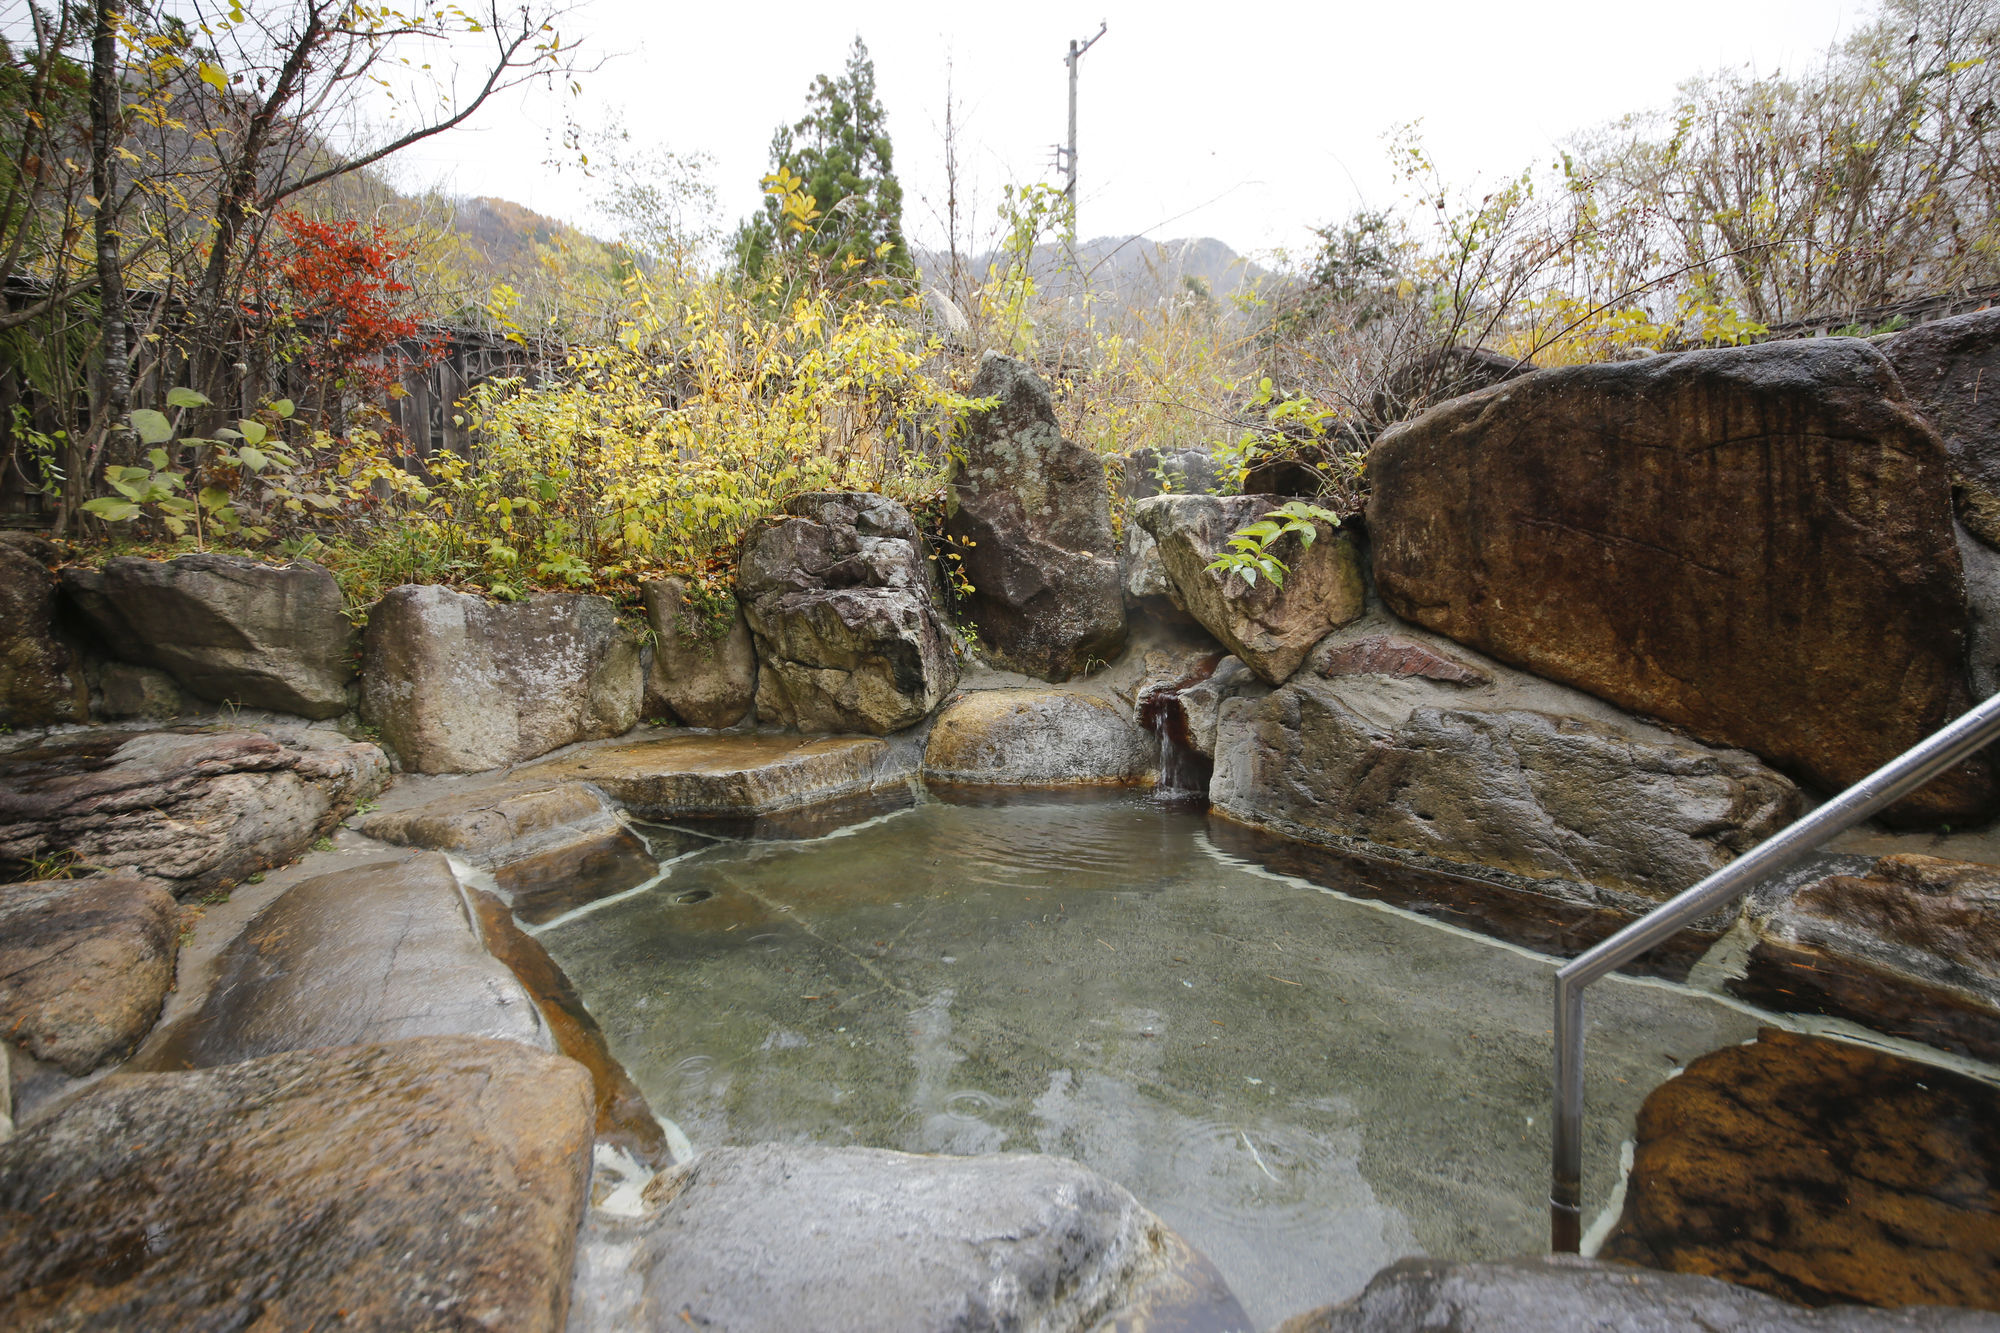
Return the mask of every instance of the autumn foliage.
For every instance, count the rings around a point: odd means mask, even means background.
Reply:
[[[283,316],[297,338],[295,354],[316,378],[369,401],[387,396],[412,361],[424,362],[436,353],[421,337],[421,323],[408,307],[411,286],[394,275],[401,254],[383,227],[348,219],[321,221],[288,210],[275,218],[281,234],[277,270],[283,286]]]

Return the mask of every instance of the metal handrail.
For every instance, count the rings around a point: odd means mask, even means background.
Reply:
[[[1553,1164],[1550,1203],[1552,1250],[1575,1253],[1581,1244],[1581,1182],[1585,986],[1662,943],[1692,921],[1738,897],[1766,877],[1800,861],[1828,839],[1872,815],[2000,737],[2000,693],[1979,706],[1860,781],[1814,812],[1562,966],[1554,979],[1554,1091]]]

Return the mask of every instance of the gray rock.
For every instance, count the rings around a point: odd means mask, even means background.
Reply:
[[[1168,624],[1195,624],[1194,620],[1179,603],[1179,595],[1160,558],[1157,544],[1150,533],[1135,522],[1128,522],[1125,532],[1125,555],[1123,567],[1124,593],[1130,610]]]
[[[1166,575],[1178,591],[1179,604],[1263,680],[1276,686],[1288,678],[1324,634],[1359,617],[1365,605],[1357,551],[1350,538],[1318,523],[1319,537],[1307,548],[1292,534],[1273,544],[1273,554],[1289,568],[1282,589],[1263,578],[1251,585],[1238,573],[1225,574],[1205,568],[1225,547],[1231,535],[1285,502],[1277,495],[1253,495],[1230,497],[1163,495],[1136,504],[1128,520],[1154,536]]]
[[[871,1149],[762,1145],[707,1151],[652,1216],[628,1219],[594,1212],[583,1234],[570,1327],[573,1333],[673,1328],[677,1322],[714,1330],[814,1329],[824,1333],[981,1333],[1030,1328],[1055,1333],[1093,1329],[1136,1307],[1154,1309],[1158,1327],[1248,1328],[1227,1295],[1205,1302],[1213,1322],[1182,1325],[1164,1317],[1155,1288],[1185,1288],[1193,1253],[1123,1189],[1074,1163],[1045,1156],[925,1157]]]
[[[1995,1317],[1985,1312],[1928,1307],[1890,1310],[1843,1307],[1808,1309],[1714,1278],[1665,1273],[1572,1257],[1554,1256],[1495,1263],[1466,1263],[1434,1259],[1403,1259],[1381,1271],[1355,1300],[1287,1320],[1275,1333],[1405,1333],[1417,1329],[1454,1333],[1680,1333],[1693,1328],[1712,1333],[1933,1333],[1994,1329]]]
[[[42,539],[11,535],[0,543],[0,727],[25,728],[88,720],[89,696],[80,659],[54,629],[57,579],[48,567],[58,555],[52,546]]]
[[[105,662],[98,673],[102,715],[108,718],[117,719],[139,718],[164,721],[178,716],[184,711],[184,699],[172,676],[163,671],[120,662]]]
[[[1157,742],[1137,725],[1127,710],[1115,700],[1058,689],[1021,688],[968,691],[959,695],[942,710],[929,735],[922,766],[925,780],[958,784],[1048,786],[1143,783],[1158,766]]]
[[[355,1329],[556,1330],[563,1326],[590,1165],[592,1113],[590,1077],[574,1062],[511,1043],[462,1038],[434,1038],[321,1052],[290,1053],[220,1069],[160,1074],[116,1074],[84,1093],[62,1112],[0,1146],[0,1325],[25,1332],[85,1329]]]
[[[338,586],[330,572],[308,560],[277,567],[239,556],[202,552],[161,562],[131,556],[112,559],[101,571],[73,565],[62,572],[65,595],[119,659],[168,671],[191,695],[211,702],[277,710],[311,718],[328,718],[349,710],[355,636]]]
[[[1957,544],[1964,570],[1968,615],[1967,660],[1974,698],[1985,699],[2000,691],[2000,553],[1972,537],[1964,525],[1956,525]]]
[[[1022,362],[988,351],[968,395],[999,400],[994,410],[974,415],[963,443],[964,457],[948,485],[946,531],[959,544],[964,573],[974,588],[965,607],[991,657],[1004,667],[1056,682],[1117,656],[1126,639],[1126,621],[1104,464],[1095,452],[1061,438],[1047,386]]]
[[[639,586],[655,642],[646,679],[644,714],[651,717],[667,714],[689,726],[720,729],[734,725],[749,715],[755,704],[757,663],[754,644],[740,607],[730,598],[729,621],[719,636],[686,604],[687,584],[683,579],[644,580]]]
[[[757,704],[758,718],[807,732],[863,732],[880,736],[910,726],[929,714],[959,680],[951,633],[937,611],[918,534],[906,511],[885,497],[863,493],[811,493],[788,501],[784,515],[763,521],[746,537],[738,569],[738,593],[760,657]]]
[[[0,886],[0,1030],[9,1042],[77,1077],[130,1051],[152,1026],[173,981],[178,939],[178,912],[172,895],[161,884],[130,873]]]
[[[1166,492],[1181,493],[1214,493],[1223,486],[1220,467],[1214,455],[1205,449],[1189,448],[1162,452],[1149,447],[1135,450],[1123,456],[1120,490],[1130,499],[1143,499]]]
[[[2000,546],[2000,400],[1986,381],[2000,382],[2000,307],[1927,323],[1873,342],[1888,358],[1904,388],[1946,444],[1960,514],[1970,529],[1989,545]]]
[[[1316,667],[1264,698],[1235,698],[1221,704],[1210,795],[1216,812],[1305,841],[1355,840],[1503,873],[1521,885],[1562,898],[1637,911],[1686,888],[1791,821],[1800,799],[1793,785],[1743,752],[1713,750],[1631,722],[1571,691],[1481,662],[1488,685],[1450,684],[1418,674],[1321,677]],[[1313,656],[1318,663],[1346,643],[1377,636],[1359,626],[1332,637]]]
[[[622,735],[638,721],[642,688],[638,643],[620,624],[608,599],[590,594],[537,594],[522,603],[504,604],[434,586],[406,585],[391,589],[371,611],[365,641],[361,711],[411,769],[427,773],[476,771],[519,762],[573,742]]]
[[[482,946],[445,856],[425,854],[314,877],[294,886],[265,908],[220,957],[216,982],[201,1009],[145,1057],[152,1068],[209,1068],[282,1052],[445,1035],[500,1038],[552,1050],[552,1039],[532,1000],[512,973]]]
[[[1261,698],[1270,692],[1236,656],[1226,656],[1208,677],[1179,691],[1178,696],[1187,727],[1189,747],[1205,758],[1213,760],[1222,703],[1228,699],[1247,696]]]
[[[90,866],[128,869],[163,880],[180,896],[222,886],[291,860],[382,788],[389,778],[387,759],[378,747],[318,731],[282,738],[232,728],[184,728],[150,732],[94,730],[0,753],[0,861],[24,862],[68,852]]]

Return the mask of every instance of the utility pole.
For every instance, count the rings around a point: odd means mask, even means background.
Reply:
[[[1065,61],[1068,71],[1068,131],[1066,148],[1059,148],[1058,153],[1066,180],[1064,192],[1068,204],[1070,228],[1073,233],[1076,229],[1077,201],[1077,92],[1080,57],[1106,33],[1109,22],[1101,20],[1098,34],[1081,43],[1071,39]]]

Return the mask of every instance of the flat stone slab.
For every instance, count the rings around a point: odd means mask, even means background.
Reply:
[[[1649,1095],[1637,1118],[1637,1152],[1620,1221],[1602,1250],[1602,1257],[1727,1279],[1800,1304],[1945,1305],[2000,1311],[2000,1089],[1948,1071],[1855,1045],[1766,1029],[1755,1042],[1707,1054]]]
[[[389,781],[388,761],[380,748],[322,731],[283,737],[229,727],[186,727],[142,732],[108,729],[75,733],[0,753],[0,864],[65,852],[92,866],[128,869],[164,880],[179,897],[222,886],[294,858]]]
[[[1887,1310],[1853,1308],[1805,1309],[1727,1282],[1562,1256],[1495,1263],[1465,1263],[1431,1259],[1404,1259],[1382,1270],[1356,1299],[1287,1320],[1274,1333],[1406,1333],[1418,1329],[1449,1333],[1679,1333],[1697,1329],[1707,1333],[1952,1333],[1994,1328],[1991,1317],[1967,1311],[1930,1308]]]
[[[89,878],[0,885],[0,1035],[75,1077],[129,1052],[152,1026],[173,981],[178,939],[178,911],[173,896],[159,883],[127,872]]]
[[[1124,1314],[1134,1327],[1246,1330],[1251,1326],[1212,1270],[1125,1190],[1072,1161],[1034,1154],[938,1158],[869,1149],[768,1144],[710,1150],[683,1174],[656,1181],[657,1214],[628,1220],[594,1213],[582,1239],[571,1333],[689,1326],[712,1330],[812,1329],[824,1333],[933,1333],[937,1330],[1088,1330]]]
[[[1111,699],[1060,689],[1014,688],[968,691],[954,698],[942,711],[928,738],[923,765],[925,779],[956,784],[1050,786],[1142,783],[1152,776],[1158,765],[1158,743],[1135,723],[1128,711]]]
[[[882,740],[863,737],[810,738],[793,735],[760,736],[676,736],[624,746],[609,747],[525,768],[517,775],[526,782],[581,781],[592,784],[629,809],[651,818],[756,815],[865,792],[905,776],[889,771],[892,749]]]
[[[0,1325],[14,1330],[133,1329],[383,1329],[550,1330],[562,1329],[590,1165],[592,1112],[589,1077],[579,1065],[514,1043],[455,1037],[282,1054],[220,1070],[111,1076],[55,1116],[0,1147]]]
[[[626,827],[602,793],[579,781],[548,784],[512,785],[475,792],[450,794],[410,809],[374,814],[359,826],[366,835],[397,844],[449,852],[491,872],[516,916],[532,925],[544,922],[578,906],[634,887],[657,874],[660,863],[645,841]]]
[[[547,1049],[554,1043],[533,1001],[513,974],[483,948],[446,858],[434,853],[317,876],[294,886],[258,915],[219,960],[217,981],[201,1008],[145,1058],[154,1069],[195,1068],[228,1064],[278,1052],[438,1035],[503,1038]]]

